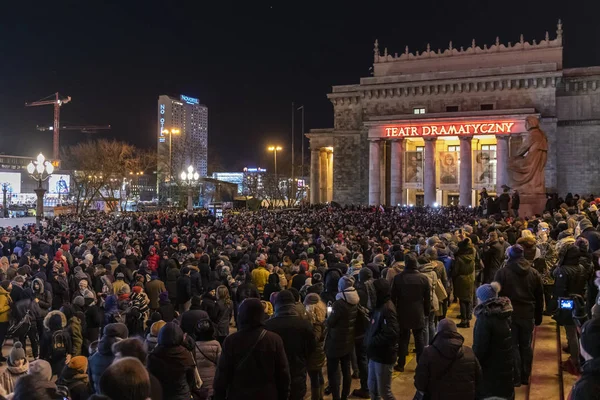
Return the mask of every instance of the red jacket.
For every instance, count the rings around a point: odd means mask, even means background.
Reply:
[[[146,260],[148,261],[148,265],[150,269],[153,273],[157,271],[160,260],[160,256],[158,254],[154,253],[147,256]]]

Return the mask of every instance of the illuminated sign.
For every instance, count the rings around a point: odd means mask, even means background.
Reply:
[[[262,173],[266,172],[266,169],[262,168],[250,168],[246,167],[242,170],[245,172],[256,173]]]
[[[472,121],[474,122],[454,123],[433,123],[386,126],[381,127],[383,131],[381,136],[388,137],[415,137],[438,136],[484,135],[508,134],[525,132],[524,121]]]
[[[49,193],[54,194],[68,194],[70,185],[70,175],[58,175],[54,174],[50,176],[49,180],[48,189]]]
[[[163,132],[165,124],[165,108],[166,110],[165,104],[160,104],[159,107],[159,122],[160,126],[159,133],[159,140],[160,144],[165,142],[165,138]]]
[[[188,104],[193,104],[191,105],[199,104],[199,100],[196,98],[188,97],[190,96],[181,95],[180,97],[182,101],[186,102]]]

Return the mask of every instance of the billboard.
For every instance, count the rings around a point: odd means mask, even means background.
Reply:
[[[70,176],[62,174],[54,174],[49,177],[48,189],[48,193],[53,194],[68,194],[70,187]]]
[[[439,152],[440,170],[440,185],[458,185],[458,152],[453,152]]]
[[[473,153],[475,161],[473,165],[473,181],[475,188],[479,189],[483,187],[496,186],[496,150],[475,150]]]
[[[417,188],[419,189],[423,187],[423,152],[417,151],[408,151],[404,153],[406,158],[405,163],[405,169],[404,182],[406,188]]]
[[[21,173],[15,172],[0,172],[0,183],[9,183],[8,191],[14,193],[21,193]]]

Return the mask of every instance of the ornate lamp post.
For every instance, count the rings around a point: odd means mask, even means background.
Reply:
[[[188,189],[188,194],[187,209],[189,212],[193,211],[193,200],[192,189],[199,180],[199,173],[193,170],[195,169],[191,165],[187,168],[187,172],[183,171],[181,172],[180,177],[183,184],[187,185]]]
[[[27,170],[31,177],[38,182],[38,187],[34,190],[37,196],[36,217],[36,221],[39,225],[43,218],[44,209],[43,208],[43,199],[46,189],[42,188],[42,182],[48,179],[54,170],[54,166],[40,153],[35,161],[30,162],[27,167]]]

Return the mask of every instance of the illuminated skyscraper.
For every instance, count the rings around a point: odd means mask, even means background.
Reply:
[[[207,175],[207,149],[208,127],[208,108],[204,105],[200,104],[198,99],[183,95],[178,98],[165,95],[160,95],[158,101],[158,116],[157,139],[158,163],[158,188],[160,197],[165,197],[161,193],[161,187],[167,182],[178,177],[181,171],[192,165],[203,177]]]

